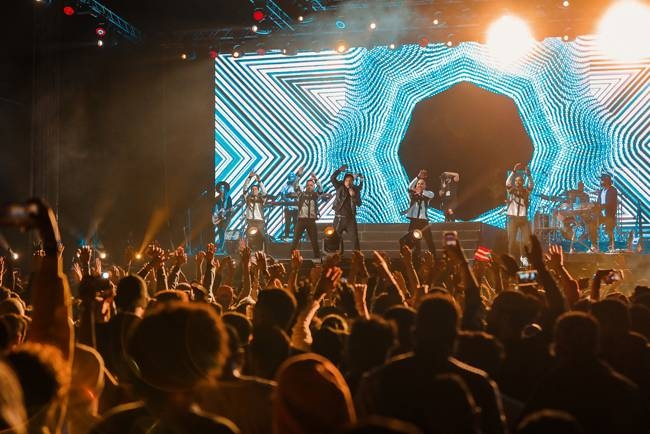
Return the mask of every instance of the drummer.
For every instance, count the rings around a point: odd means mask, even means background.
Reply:
[[[579,181],[577,189],[571,190],[567,190],[566,193],[567,201],[565,202],[569,207],[571,209],[575,209],[577,210],[587,208],[589,207],[589,198],[588,194],[584,190],[584,183]]]

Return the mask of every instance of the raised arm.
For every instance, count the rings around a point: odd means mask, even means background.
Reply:
[[[460,177],[458,173],[456,172],[443,172],[444,175],[451,177],[453,177],[453,179],[455,182],[459,182]]]
[[[343,183],[337,179],[338,175],[342,172],[347,169],[347,165],[343,165],[337,169],[330,177],[330,180],[332,184],[333,184],[335,188],[339,188]]]
[[[528,166],[526,169],[527,178],[528,178],[527,188],[529,192],[532,191],[534,186],[533,179],[531,175],[530,169]]]
[[[247,194],[251,181],[255,175],[255,173],[254,172],[250,172],[248,176],[245,180],[243,186],[243,192],[244,196]]]
[[[416,190],[415,189],[415,187],[419,178],[417,177],[415,177],[409,184],[408,189],[412,191]]]

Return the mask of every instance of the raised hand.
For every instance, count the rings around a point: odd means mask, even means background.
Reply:
[[[291,264],[292,270],[296,271],[297,272],[300,268],[303,262],[303,259],[301,255],[299,250],[294,250],[292,251],[291,260]]]
[[[166,258],[166,254],[164,250],[160,247],[154,244],[150,244],[147,249],[147,253],[150,258],[151,265],[155,267],[161,267],[164,262]]]
[[[400,253],[403,260],[405,264],[409,265],[409,266],[413,264],[413,260],[412,251],[410,247],[405,244],[401,246]]]
[[[521,169],[522,165],[523,164],[519,162],[517,163],[516,163],[513,169],[513,172],[515,172]]]
[[[206,252],[204,251],[199,251],[195,256],[195,260],[197,263],[198,264],[202,264],[205,259],[206,255]]]
[[[340,166],[338,170],[339,171],[343,171],[347,170],[348,166],[347,164],[343,164],[345,165]]]
[[[552,270],[557,270],[561,269],[564,265],[563,258],[563,249],[561,245],[550,245],[548,251],[545,256],[545,259],[548,264],[549,268],[554,269]]]
[[[80,262],[84,264],[88,264],[90,261],[92,253],[92,248],[89,246],[83,246],[79,248],[78,248],[76,252],[76,256],[78,257]]]
[[[342,268],[337,267],[332,267],[324,270],[321,274],[317,288],[317,291],[315,295],[316,298],[320,297],[322,294],[326,294],[331,293],[338,284],[343,274]]]
[[[273,280],[276,279],[282,281],[282,279],[286,273],[285,266],[281,263],[275,263],[277,264],[273,264],[268,267],[268,271],[269,279]]]
[[[310,178],[315,181],[317,180],[317,178],[316,174],[312,172],[311,174],[310,172]]]
[[[425,169],[421,169],[418,173],[417,177],[421,179],[427,179],[428,177],[428,171]]]
[[[175,266],[180,267],[186,263],[188,259],[183,247],[179,247],[174,251],[175,252],[171,255],[175,262]]]
[[[256,175],[254,171],[251,171],[248,176],[250,178],[256,177]]]

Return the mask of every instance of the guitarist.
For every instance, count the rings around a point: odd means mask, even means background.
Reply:
[[[230,186],[226,181],[221,181],[215,185],[216,192],[215,195],[215,205],[213,209],[212,220],[215,230],[216,251],[223,254],[223,250],[225,241],[225,232],[232,215],[232,200],[229,193]]]

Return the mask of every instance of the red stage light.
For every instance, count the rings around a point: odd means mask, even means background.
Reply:
[[[266,15],[263,10],[257,9],[253,11],[253,15],[252,16],[254,20],[254,21],[259,22],[265,19],[266,17]]]
[[[214,59],[218,57],[218,52],[214,50],[210,50],[209,53],[210,58]]]
[[[101,38],[101,37],[105,36],[107,32],[106,32],[105,28],[101,27],[97,27],[95,30],[96,35]]]
[[[75,12],[76,12],[74,7],[69,5],[67,5],[63,7],[63,13],[68,16],[71,16],[75,14]]]

